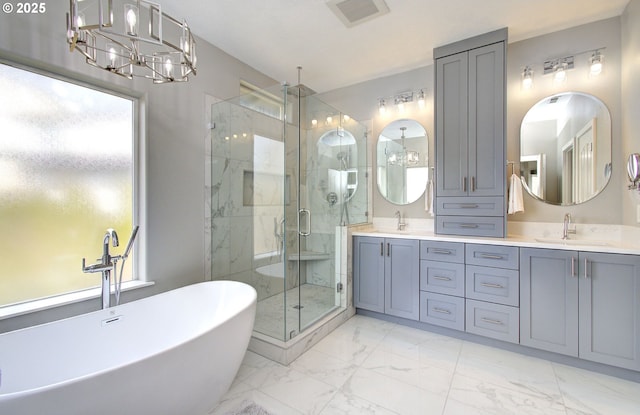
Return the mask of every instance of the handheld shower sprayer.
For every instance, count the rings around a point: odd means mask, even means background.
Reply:
[[[342,169],[347,171],[348,167],[349,154],[345,151],[340,151],[336,156],[336,158],[340,161]]]
[[[122,260],[126,260],[129,255],[132,248],[139,229],[139,225],[136,225],[133,229],[124,253],[122,256]]]
[[[137,224],[133,229],[124,253],[120,257],[122,260],[120,267],[120,273],[119,278],[116,279],[115,284],[115,304],[119,306],[121,289],[122,277],[125,263],[132,250],[139,228]],[[115,263],[114,265],[114,271],[115,269]]]

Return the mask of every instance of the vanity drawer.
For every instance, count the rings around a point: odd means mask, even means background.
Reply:
[[[461,216],[444,216],[438,215],[436,218],[436,233],[450,235],[473,236],[498,237],[504,237],[504,217]]]
[[[513,343],[519,343],[519,309],[515,307],[478,301],[467,299],[465,306],[466,311],[465,326],[467,332]]]
[[[519,271],[508,269],[466,265],[466,297],[472,299],[508,305],[517,307],[519,304]]]
[[[458,263],[445,262],[425,260],[421,260],[420,269],[420,290],[464,297],[465,289],[465,268],[464,264]]]
[[[456,295],[459,297],[464,297],[464,264],[458,264],[451,262],[429,261],[422,260],[420,263],[420,290],[450,295]]]
[[[436,214],[441,215],[468,216],[503,216],[505,209],[505,199],[502,197],[476,197],[472,198],[466,197],[438,197],[436,201]]]
[[[428,241],[420,241],[420,258],[423,260],[429,260],[460,263],[464,263],[465,259],[465,243],[450,242]]]
[[[464,331],[465,319],[465,302],[464,298],[427,292],[420,292],[420,321],[431,324],[445,327],[457,330]]]
[[[499,245],[466,244],[466,264],[503,268],[512,269],[519,269],[519,248],[515,247]]]

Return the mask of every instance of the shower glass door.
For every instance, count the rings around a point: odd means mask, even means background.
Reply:
[[[253,335],[262,335],[282,341],[289,340],[323,317],[346,304],[345,288],[341,293],[338,283],[346,278],[346,260],[341,255],[347,224],[367,222],[366,150],[366,129],[313,96],[305,86],[289,87],[279,85],[267,90],[256,90],[244,95],[211,105],[211,199],[211,278],[235,280],[251,284],[259,294]]]
[[[297,187],[296,208],[288,217],[294,219],[296,226],[296,241],[291,247],[288,257],[291,268],[288,277],[296,281],[296,289],[288,294],[289,310],[297,315],[290,320],[299,327],[291,327],[290,335],[295,330],[300,332],[337,308],[345,306],[342,278],[346,274],[345,259],[341,254],[346,253],[346,249],[342,249],[344,225],[366,222],[366,187],[363,183],[358,192],[359,179],[364,183],[364,170],[367,162],[358,166],[358,148],[363,149],[360,154],[364,160],[366,144],[366,128],[349,117],[315,97],[312,91],[302,85],[287,88],[286,99],[291,108],[292,123],[287,123],[285,142],[289,150],[286,160],[293,163],[293,170],[297,171]]]

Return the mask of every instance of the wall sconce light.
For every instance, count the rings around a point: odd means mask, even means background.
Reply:
[[[561,84],[567,81],[567,73],[568,65],[565,63],[559,63],[555,66],[554,70],[554,74],[553,76],[555,85],[556,84]]]
[[[378,99],[378,108],[380,115],[385,115],[388,109],[386,105],[388,101],[393,103],[401,114],[405,111],[407,105],[415,101],[416,100],[420,109],[424,108],[426,104],[426,88],[422,88],[415,91],[410,91],[399,93],[395,95]]]
[[[598,49],[594,51],[589,60],[590,70],[590,75],[593,76],[597,76],[602,72],[603,66],[603,56]]]
[[[385,100],[383,99],[379,99],[379,102],[378,107],[380,115],[385,115],[386,113],[386,107]]]
[[[598,49],[576,53],[571,56],[567,56],[560,58],[546,60],[543,65],[543,75],[552,74],[553,84],[561,84],[567,81],[568,76],[567,73],[568,70],[574,69],[574,56],[589,54],[588,62],[589,68],[588,77],[598,77],[602,73],[604,66],[604,56],[602,52],[606,47],[598,48]],[[527,84],[532,83],[533,73],[530,66],[526,66],[521,74],[523,89],[528,89]],[[531,74],[529,82],[528,72]]]
[[[417,95],[417,99],[419,107],[421,109],[425,107],[425,94],[423,89],[420,89],[420,90]]]
[[[316,127],[318,122],[317,119],[312,119],[311,122],[312,127],[314,128]]]
[[[522,88],[526,90],[528,90],[532,88],[533,84],[533,71],[530,66],[525,66],[525,67],[522,73]]]
[[[405,108],[405,104],[408,103],[413,102],[413,92],[406,92],[396,95],[394,98],[394,103],[398,108],[399,112],[404,112]]]

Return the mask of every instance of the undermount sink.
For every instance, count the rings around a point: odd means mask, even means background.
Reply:
[[[611,244],[605,241],[589,240],[564,239],[557,238],[534,238],[537,242],[557,244],[565,245],[582,246],[608,246]]]

